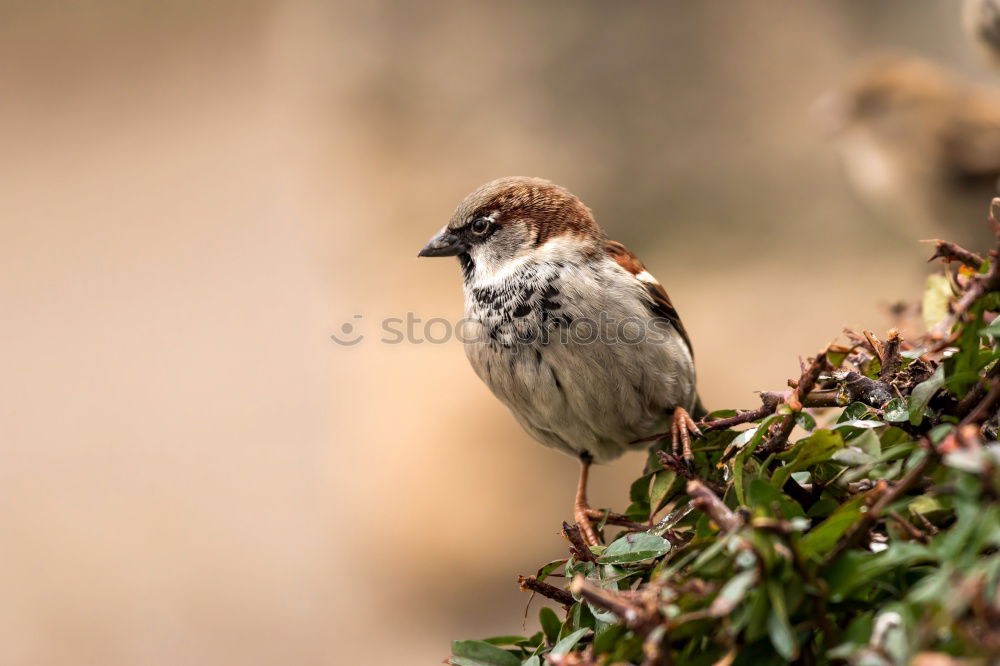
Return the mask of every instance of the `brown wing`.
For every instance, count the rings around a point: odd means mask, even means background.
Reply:
[[[604,251],[621,266],[636,278],[645,288],[651,299],[651,311],[657,316],[667,319],[681,336],[690,351],[693,359],[693,349],[688,335],[677,312],[664,288],[645,268],[641,261],[621,243],[614,241],[607,241]]]

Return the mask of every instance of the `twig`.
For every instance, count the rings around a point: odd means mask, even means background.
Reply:
[[[884,355],[884,345],[874,334],[874,333],[868,330],[863,330],[862,332],[867,341],[881,362]]]
[[[649,529],[650,525],[637,522],[629,519],[627,515],[602,509],[595,509],[591,508],[586,512],[589,517],[607,524],[625,527],[630,529],[644,531]]]
[[[912,538],[923,543],[927,543],[928,539],[927,535],[907,520],[896,511],[889,511],[887,516],[901,526]]]
[[[761,392],[762,405],[759,409],[743,411],[734,416],[710,421],[701,420],[697,424],[700,429],[707,430],[727,429],[737,425],[758,420],[772,414],[783,399],[783,394],[768,392]]]
[[[985,260],[976,253],[965,249],[952,242],[946,241],[939,239],[928,239],[920,242],[929,243],[935,243],[935,248],[934,253],[928,258],[928,264],[936,259],[941,259],[948,263],[952,261],[957,261],[965,265],[974,270],[979,270]]]
[[[793,412],[783,417],[780,423],[772,431],[771,437],[760,447],[759,451],[765,455],[782,449],[795,424],[795,414],[803,408],[802,399],[810,393],[818,380],[821,373],[827,366],[826,349],[818,354],[803,372],[797,386],[785,402]]]
[[[534,592],[553,600],[567,607],[572,605],[575,601],[571,593],[542,581],[537,580],[536,576],[518,576],[518,584],[521,590]]]
[[[932,536],[936,535],[939,531],[937,527],[932,523],[922,514],[916,511],[915,514],[918,519],[922,524],[925,531]]]
[[[630,602],[620,595],[588,583],[582,575],[576,574],[570,586],[571,595],[578,595],[594,605],[614,613],[633,629],[638,630],[648,630],[651,618],[644,608]]]
[[[993,383],[990,381],[1000,378],[1000,362],[993,365],[981,381],[980,381],[960,400],[955,409],[957,415],[964,417],[980,402],[987,393],[987,385]]]
[[[995,380],[991,383],[991,387],[986,395],[972,411],[962,419],[960,426],[971,424],[981,424],[992,416],[994,406],[1000,401],[1000,381]]]
[[[584,540],[579,526],[575,525],[569,525],[565,520],[562,524],[562,532],[565,538],[570,542],[571,546],[570,550],[576,559],[583,561],[595,562],[596,558]]]
[[[883,346],[883,353],[880,359],[881,363],[881,368],[879,376],[880,380],[886,381],[894,377],[899,370],[901,363],[900,349],[901,339],[898,329],[892,328],[888,333],[887,339]]]
[[[718,496],[705,484],[698,480],[690,480],[687,485],[687,493],[692,499],[692,505],[704,512],[720,527],[723,532],[728,532],[739,528],[742,524],[740,518],[720,500]]]

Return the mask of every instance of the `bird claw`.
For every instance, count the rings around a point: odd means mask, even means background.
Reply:
[[[691,448],[691,435],[701,436],[701,432],[689,413],[683,408],[678,407],[674,410],[671,426],[672,448],[674,456],[679,456],[690,469],[694,469],[694,458]]]

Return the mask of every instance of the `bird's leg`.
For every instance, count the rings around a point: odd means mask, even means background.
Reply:
[[[691,435],[701,436],[700,431],[687,410],[678,406],[674,409],[671,427],[673,453],[675,457],[680,456],[691,469],[694,464],[694,459],[691,447]]]
[[[584,538],[588,545],[595,546],[602,545],[589,517],[590,508],[587,502],[586,493],[589,471],[592,459],[589,453],[585,452],[580,457],[581,466],[574,507],[574,515],[575,521],[579,527]]]

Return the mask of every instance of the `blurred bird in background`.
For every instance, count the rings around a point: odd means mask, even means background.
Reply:
[[[1000,0],[965,0],[963,7],[963,21],[965,28],[969,35],[980,48],[985,56],[995,65],[1000,66]]]
[[[816,111],[822,124],[834,141],[851,185],[867,204],[898,226],[912,239],[946,235],[964,242],[977,242],[984,203],[997,194],[997,178],[1000,173],[1000,90],[969,84],[937,64],[915,57],[885,56],[857,70],[843,86],[820,99]]]

